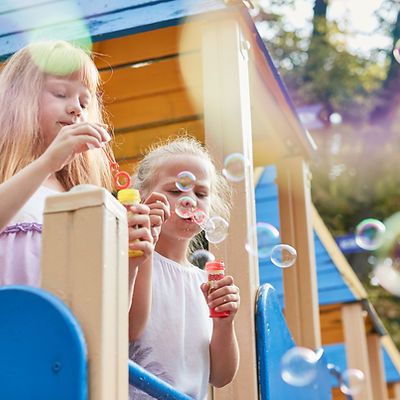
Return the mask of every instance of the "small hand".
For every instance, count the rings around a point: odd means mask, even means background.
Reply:
[[[155,245],[158,240],[161,230],[163,224],[171,215],[169,203],[165,195],[157,192],[153,192],[144,202],[150,209],[150,214],[151,232],[153,239]]]
[[[92,148],[100,148],[111,139],[107,131],[105,124],[97,123],[93,123],[85,121],[69,125],[63,125],[54,140],[51,142],[42,156],[49,160],[50,163],[51,173],[55,172],[61,169],[67,164],[73,160],[77,154],[87,151]]]
[[[129,258],[129,267],[139,266],[153,254],[154,246],[150,226],[150,210],[148,206],[143,204],[136,204],[131,207],[132,214],[128,219],[128,230],[129,248],[133,250],[139,250],[143,251],[143,255]]]
[[[230,316],[222,319],[228,322],[232,321],[235,315],[239,308],[240,302],[240,298],[239,289],[234,283],[233,277],[229,275],[218,281],[217,281],[211,292],[209,294],[210,286],[208,283],[204,283],[201,285],[201,289],[208,305],[211,308],[215,308],[215,311],[230,311]]]

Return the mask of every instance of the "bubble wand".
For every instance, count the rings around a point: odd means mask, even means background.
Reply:
[[[116,188],[120,190],[125,189],[129,187],[131,183],[131,179],[129,174],[125,171],[119,171],[119,164],[111,159],[111,158],[103,146],[102,149],[110,163],[110,167],[111,171],[115,174],[114,177],[114,183]],[[120,185],[119,178],[122,176],[126,178],[126,183],[122,185],[121,183]]]

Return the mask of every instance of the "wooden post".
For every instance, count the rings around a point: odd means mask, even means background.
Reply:
[[[353,368],[361,370],[365,376],[365,381],[362,390],[358,393],[353,395],[353,400],[376,400],[373,394],[372,390],[370,366],[368,355],[367,341],[362,307],[361,303],[352,303],[348,304],[344,304],[342,308],[342,317],[346,350],[347,368]]]
[[[232,153],[242,153],[246,159],[245,180],[234,183],[233,208],[230,221],[229,234],[226,240],[220,244],[211,246],[211,251],[219,258],[225,260],[228,273],[232,275],[241,293],[241,307],[235,319],[235,325],[240,348],[240,367],[234,381],[225,388],[214,390],[214,398],[220,400],[258,399],[256,347],[255,340],[255,306],[256,294],[259,284],[257,257],[250,255],[245,249],[246,234],[256,223],[254,191],[249,83],[247,59],[248,48],[238,22],[232,19],[220,20],[204,22],[202,37],[203,82],[205,137],[207,147],[215,158],[218,168],[222,168],[225,157]],[[256,238],[252,238],[253,246]]]
[[[373,374],[371,374],[371,381],[373,393],[373,400],[388,400],[388,396],[386,380],[385,375],[384,364],[382,354],[382,349],[380,341],[380,335],[376,334],[369,334],[367,337],[368,357],[371,371],[373,371]]]
[[[393,400],[400,400],[400,382],[394,382],[393,385],[393,389],[395,397],[394,396]]]
[[[316,267],[311,211],[311,199],[310,186],[311,176],[307,165],[301,156],[297,156],[278,160],[277,165],[277,180],[280,218],[280,228],[281,242],[290,245],[297,250],[297,262],[290,268],[283,269],[285,312],[285,317],[289,328],[295,341],[296,345],[305,347],[315,350],[321,346],[321,340]]]
[[[82,327],[88,345],[88,387],[90,400],[128,400],[128,285],[127,224],[126,211],[110,193],[100,187],[85,192],[67,193],[47,198],[44,215],[41,287],[63,300],[76,316]]]

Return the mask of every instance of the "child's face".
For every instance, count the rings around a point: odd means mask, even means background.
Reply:
[[[171,211],[175,211],[175,207],[178,199],[183,196],[189,196],[196,200],[198,208],[202,210],[208,215],[210,204],[210,181],[209,170],[207,162],[199,157],[191,155],[180,155],[174,156],[173,161],[167,161],[161,164],[157,171],[153,180],[153,186],[152,191],[165,194],[170,204]],[[183,219],[173,212],[162,228],[161,235],[167,235],[175,237],[177,239],[189,239],[199,232],[201,228],[189,218]],[[176,185],[177,175],[184,171],[190,171],[196,178],[193,188],[191,190],[183,192],[178,189]]]
[[[87,110],[91,100],[91,95],[88,89],[84,86],[80,80],[72,76],[62,77],[51,75],[47,75],[45,79],[45,83],[40,95],[39,116],[39,120],[41,132],[45,140],[47,147],[54,139],[63,126],[85,121],[87,120]]]

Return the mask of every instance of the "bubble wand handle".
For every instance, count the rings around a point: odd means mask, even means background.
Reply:
[[[125,171],[119,171],[119,164],[111,159],[111,158],[103,146],[102,149],[110,163],[110,167],[111,171],[115,174],[114,177],[114,183],[116,188],[120,190],[125,189],[129,187],[131,183],[131,179],[129,174]],[[124,184],[120,184],[119,179],[121,176],[125,177],[126,181],[126,183]]]

